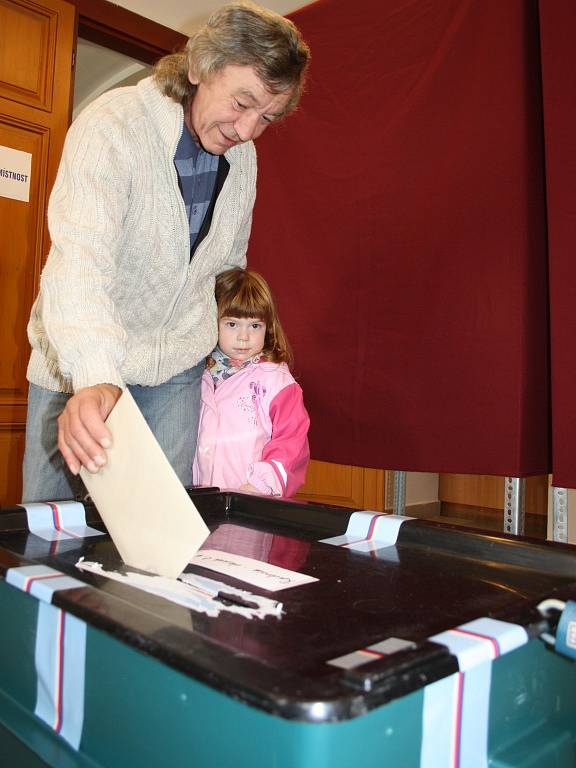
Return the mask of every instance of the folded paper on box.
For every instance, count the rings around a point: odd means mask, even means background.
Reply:
[[[81,476],[120,555],[126,564],[135,568],[175,579],[181,573],[209,534],[209,530],[165,456],[128,390],[124,390],[106,422],[112,434],[112,446],[107,451],[107,463],[95,474],[89,473],[85,468],[81,468]]]

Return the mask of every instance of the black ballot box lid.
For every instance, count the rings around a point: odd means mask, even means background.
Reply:
[[[482,616],[522,625],[532,638],[548,627],[536,606],[551,595],[565,599],[576,597],[576,547],[415,519],[402,521],[395,543],[363,552],[321,541],[345,533],[353,510],[209,490],[189,492],[212,533],[203,547],[248,557],[316,578],[314,582],[271,592],[193,564],[185,570],[282,602],[282,614],[251,619],[226,611],[210,616],[76,567],[79,558],[102,564],[105,569],[127,571],[108,535],[57,542],[57,546],[28,532],[24,508],[11,506],[0,510],[0,572],[31,563],[47,565],[81,581],[87,587],[56,592],[52,602],[89,624],[198,680],[262,710],[287,718],[308,721],[336,721],[350,718],[457,671],[457,662],[448,649],[429,638]],[[371,661],[347,665],[338,660],[376,645],[384,650]],[[85,504],[87,524],[105,530],[95,507]]]

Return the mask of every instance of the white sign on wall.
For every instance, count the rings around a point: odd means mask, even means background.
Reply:
[[[8,147],[0,145],[0,196],[27,202],[29,202],[31,165],[32,157],[31,153],[21,151]]]

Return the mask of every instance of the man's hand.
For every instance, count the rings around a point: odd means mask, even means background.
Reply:
[[[58,447],[72,474],[77,475],[82,465],[95,474],[106,462],[105,449],[111,446],[111,434],[104,422],[122,393],[120,388],[110,384],[101,384],[81,389],[72,396],[58,419]]]

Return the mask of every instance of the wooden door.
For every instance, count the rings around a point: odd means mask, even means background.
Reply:
[[[0,146],[31,154],[30,194],[28,203],[0,196],[0,307],[2,318],[0,325],[0,504],[18,502],[21,497],[21,465],[24,445],[27,393],[26,370],[29,354],[26,330],[30,309],[36,293],[42,264],[50,246],[46,222],[46,209],[49,191],[52,187],[69,121],[72,86],[73,55],[75,40],[75,6],[61,0],[0,0]]]

